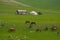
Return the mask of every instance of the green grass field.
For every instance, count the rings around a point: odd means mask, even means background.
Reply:
[[[43,10],[40,10],[37,6],[36,8],[34,7],[35,8],[26,7],[22,5],[19,5],[6,2],[0,2],[0,40],[12,40],[13,37],[13,40],[17,40],[20,39],[25,40],[23,39],[28,40],[60,40],[60,34],[58,36],[56,32],[58,32],[59,31],[60,33],[60,17],[60,13],[59,13],[55,12],[57,13],[53,12],[49,12],[43,11],[46,10],[42,8],[44,7],[40,8],[43,9]],[[30,15],[16,15],[15,12],[17,9],[25,9],[29,11],[35,10],[36,11],[42,11],[43,15],[32,16]],[[32,29],[33,32],[29,32],[31,31],[29,28],[29,23],[28,25],[26,24],[25,23],[26,20],[28,20],[32,22],[33,21],[34,21],[38,24],[32,28],[35,28],[40,25],[42,25],[42,32],[35,32],[35,29]],[[52,30],[51,32],[50,28],[48,31],[44,31],[43,29],[45,26],[45,24],[50,27],[55,24],[58,26],[58,30],[53,32]],[[14,32],[10,32],[12,33],[8,32],[8,30],[13,24],[16,29],[16,31]],[[12,35],[12,38],[10,39],[7,37],[10,35]],[[54,10],[55,9],[51,9],[55,11],[60,11],[60,9]],[[1,23],[4,23],[4,26],[1,26]],[[58,7],[56,8],[60,8],[60,7]],[[21,0],[21,1],[22,1],[23,0]],[[31,0],[29,0],[29,1],[30,1]],[[37,0],[35,0],[35,1],[36,1]],[[24,0],[24,2],[25,2],[25,1]],[[28,3],[28,2],[27,1],[27,3]],[[33,4],[33,6],[34,6],[34,5]],[[24,38],[25,37],[27,38]]]

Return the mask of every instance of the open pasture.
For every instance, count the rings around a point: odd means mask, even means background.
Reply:
[[[0,40],[21,40],[19,39],[24,40],[60,40],[60,34],[57,34],[57,32],[60,32],[60,13],[59,13],[55,12],[57,13],[53,12],[48,12],[41,10],[40,10],[37,8],[23,7],[25,6],[19,5],[18,5],[10,3],[4,2],[0,2]],[[15,12],[17,9],[24,9],[28,10],[28,12],[33,10],[37,11],[41,11],[44,13],[42,15],[38,15],[34,16],[30,15],[26,14],[28,15],[16,15]],[[31,23],[32,21],[36,22],[36,26],[32,27],[35,28],[39,26],[43,27],[42,28],[42,31],[41,32],[37,32],[33,29],[29,29],[29,24],[25,24],[25,20],[26,22],[28,19]],[[58,28],[57,31],[51,31],[50,27],[52,27],[52,25],[57,25]],[[12,32],[8,32],[8,31],[10,27],[15,27],[16,29],[16,31]],[[44,28],[46,24],[49,28],[49,30],[45,31]],[[3,25],[2,26],[2,24],[3,24]]]

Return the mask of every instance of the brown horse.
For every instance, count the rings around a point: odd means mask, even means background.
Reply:
[[[9,32],[12,32],[16,30],[16,28],[12,27],[10,29],[9,27]]]
[[[57,30],[57,26],[55,25],[53,25],[52,28],[53,32],[55,30]]]

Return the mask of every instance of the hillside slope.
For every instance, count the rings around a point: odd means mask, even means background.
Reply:
[[[60,11],[60,0],[32,0],[34,1],[30,0],[15,0],[18,1],[31,6],[34,7],[41,9],[51,10]]]
[[[41,11],[45,13],[60,13],[60,7],[59,7],[60,5],[57,8],[52,8],[51,6],[50,8],[44,6],[42,7],[41,5],[36,6],[37,4],[40,4],[39,1],[41,1],[41,0],[33,0],[33,1],[30,1],[30,0],[17,0],[17,1],[16,0],[0,0],[0,13],[14,13],[18,9],[36,10],[36,11]],[[30,3],[30,5],[28,5]],[[34,5],[36,5],[34,6]],[[49,6],[47,5],[47,6]],[[52,11],[52,10],[54,10]],[[29,2],[28,2],[29,1]],[[38,2],[38,3],[37,2]],[[41,3],[42,3],[42,2]],[[34,3],[35,3],[35,4]],[[44,7],[45,7],[45,8]],[[55,9],[56,9],[56,10]]]
[[[14,0],[0,0],[0,13],[15,13],[16,10],[20,9],[24,9],[31,10],[29,6],[19,2],[17,2]]]

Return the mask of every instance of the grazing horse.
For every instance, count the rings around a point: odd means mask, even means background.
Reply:
[[[31,22],[31,24],[36,24],[36,22]]]
[[[9,27],[9,32],[12,32],[16,30],[16,28],[12,27],[10,29]]]
[[[60,32],[57,32],[58,36],[60,33]]]
[[[41,33],[41,29],[38,28],[37,27],[36,32],[40,31]]]
[[[34,24],[35,26],[36,22],[31,22],[29,26],[29,28],[32,28],[33,26]]]
[[[30,30],[32,28],[32,24],[30,24],[29,26]]]
[[[52,28],[53,31],[57,29],[57,26],[55,25],[53,25]]]
[[[45,27],[45,30],[48,30],[48,27]]]

